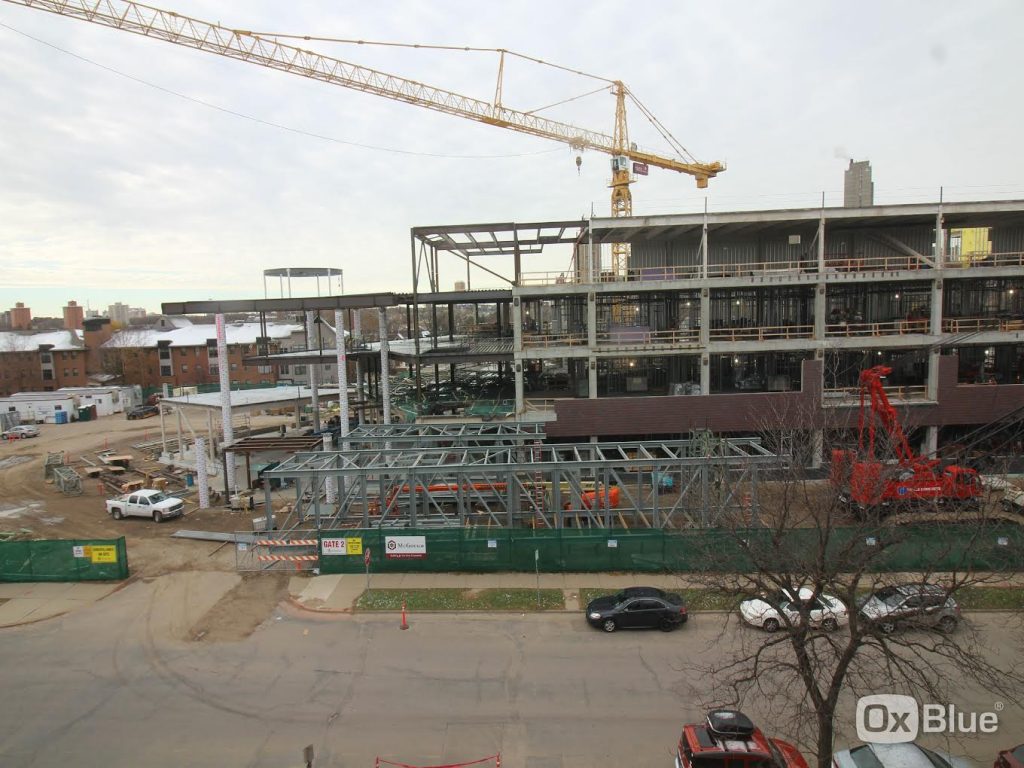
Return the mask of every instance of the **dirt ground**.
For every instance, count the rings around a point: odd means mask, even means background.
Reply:
[[[37,438],[15,441],[0,441],[0,532],[10,532],[29,538],[109,538],[124,535],[128,542],[129,561],[133,574],[149,577],[184,570],[234,570],[234,549],[214,543],[174,539],[169,536],[180,529],[232,532],[251,529],[253,513],[232,511],[223,507],[199,511],[195,489],[186,489],[183,473],[179,483],[168,485],[167,492],[185,497],[186,507],[184,516],[158,524],[139,518],[116,521],[105,510],[105,500],[114,495],[97,480],[83,478],[83,495],[66,497],[51,482],[44,479],[44,464],[47,453],[64,452],[67,462],[81,473],[87,465],[84,458],[97,465],[96,452],[108,449],[133,455],[132,468],[155,470],[160,466],[131,445],[160,439],[159,422],[155,419],[129,421],[121,414],[86,422],[75,422],[65,425],[40,424],[41,435]]]

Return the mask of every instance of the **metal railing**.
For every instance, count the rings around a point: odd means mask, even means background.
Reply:
[[[879,322],[854,322],[832,323],[827,324],[825,330],[826,337],[864,337],[915,334],[928,334],[930,330],[930,321],[926,319],[916,319],[912,320],[899,320]]]
[[[951,318],[943,320],[942,325],[943,332],[957,334],[971,332],[977,332],[989,330],[1007,332],[1024,330],[1024,318],[1016,318],[978,317],[976,318]]]
[[[955,256],[947,256],[945,263],[946,268],[1000,267],[1024,266],[1024,251],[1016,251],[1012,252],[982,253],[963,254]]]
[[[558,398],[528,398],[524,400],[524,413],[553,413],[555,409],[555,404]]]
[[[535,347],[585,346],[588,340],[586,333],[554,333],[538,334],[533,333],[522,335],[522,347]]]
[[[643,328],[631,329],[627,327],[613,331],[608,329],[599,329],[596,333],[597,345],[624,345],[628,346],[645,345],[663,345],[694,344],[699,343],[699,329],[678,329],[650,330]]]
[[[753,277],[776,274],[813,273],[818,271],[818,263],[814,258],[773,262],[753,262],[709,264],[705,275],[700,264],[677,265],[632,268],[620,276],[605,271],[588,280],[574,271],[527,272],[520,275],[520,285],[529,286],[567,284],[593,284],[611,282],[633,282],[679,280],[749,276]],[[831,274],[882,271],[909,271],[934,269],[923,257],[901,254],[874,256],[853,256],[846,254],[826,254],[824,264],[826,275]],[[1024,267],[1024,251],[1010,252],[968,254],[946,257],[945,268],[1000,267]]]
[[[927,385],[909,385],[907,386],[886,386],[885,391],[889,399],[894,402],[927,401]],[[860,388],[856,386],[832,388],[827,387],[823,391],[823,398],[826,405],[845,405],[855,402],[859,402],[860,394]]]
[[[813,325],[787,325],[785,326],[751,327],[731,328],[711,328],[709,334],[710,341],[746,341],[750,340],[757,341],[787,339],[813,338],[814,329]]]
[[[844,254],[825,255],[825,267],[826,273],[833,272],[896,271],[931,269],[930,265],[918,257],[903,254],[897,255],[875,256],[851,256]]]

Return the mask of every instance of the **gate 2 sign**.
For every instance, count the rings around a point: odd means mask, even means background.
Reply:
[[[425,558],[427,554],[426,537],[422,536],[385,536],[385,554],[388,559],[402,559]]]

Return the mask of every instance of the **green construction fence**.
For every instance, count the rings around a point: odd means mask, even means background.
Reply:
[[[122,580],[128,577],[129,571],[125,537],[115,539],[75,539],[1,542],[0,547],[0,582],[61,582],[115,580]]]
[[[759,528],[741,532],[710,529],[667,532],[663,531],[614,529],[580,529],[528,530],[466,527],[437,529],[374,529],[326,531],[320,533],[320,573],[363,573],[365,551],[370,549],[370,567],[373,572],[532,572],[536,569],[545,573],[622,571],[660,573],[681,572],[750,572],[755,568],[741,541],[764,556],[779,558],[780,569],[819,549],[815,540],[821,533],[815,529],[795,529],[772,541],[773,531]],[[883,547],[872,563],[872,569],[879,572],[977,570],[1024,571],[1024,527],[1012,525],[993,527],[979,533],[958,526],[926,525],[905,526],[868,536],[863,529],[837,529],[830,532],[826,550],[841,558],[853,548]],[[894,537],[888,542],[879,540],[885,536]]]

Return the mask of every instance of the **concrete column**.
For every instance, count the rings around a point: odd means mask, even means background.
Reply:
[[[233,443],[233,433],[231,399],[230,392],[230,363],[226,341],[226,332],[223,314],[216,314],[215,319],[217,346],[223,440],[223,444]],[[227,453],[224,458],[226,468],[225,477],[225,494],[230,497],[236,489],[233,454]]]
[[[921,449],[922,454],[929,458],[933,458],[937,455],[938,435],[938,426],[927,426]]]
[[[945,265],[946,251],[946,243],[944,223],[944,219],[942,211],[942,203],[940,201],[936,217],[935,234],[935,252],[936,268],[940,270],[944,269]]]
[[[598,396],[598,382],[597,359],[592,354],[588,359],[588,397],[595,400]]]
[[[334,477],[330,476],[325,478],[325,488],[326,502],[332,506],[336,500],[336,494],[335,490],[336,486]],[[332,438],[330,434],[323,435],[322,450],[328,452],[333,451]]]
[[[522,416],[525,412],[525,404],[524,369],[525,360],[515,360],[513,364],[513,374],[515,390],[515,412],[518,418]]]
[[[705,198],[705,205],[704,216],[702,226],[702,235],[700,245],[700,277],[706,279],[708,275],[709,258],[708,239],[708,225],[707,202]]]
[[[597,344],[597,340],[596,336],[597,332],[597,322],[596,299],[595,293],[589,292],[587,295],[587,327],[588,347],[592,353]]]
[[[810,435],[811,443],[810,465],[812,469],[818,469],[823,465],[824,443],[824,434],[823,430],[813,430]]]
[[[364,365],[362,357],[357,357],[356,370],[356,397],[358,401],[365,401],[364,378]],[[361,310],[356,308],[353,312],[353,327],[352,334],[357,344],[362,342],[361,317]],[[361,407],[358,414],[358,423],[363,426],[365,418],[365,407]],[[418,338],[418,327],[416,333]],[[418,350],[418,339],[417,341],[417,352]]]
[[[699,340],[700,346],[706,349],[710,342],[711,310],[710,289],[706,288],[702,288],[700,298],[700,321]]]
[[[941,356],[939,348],[928,349],[926,396],[928,400],[937,401],[938,395],[939,364]]]
[[[940,278],[931,282],[931,295],[930,320],[929,333],[932,335],[941,335],[942,331],[943,305],[943,282]]]
[[[389,350],[386,309],[381,306],[378,310],[380,327],[380,348],[381,370],[379,386],[382,402],[383,421],[386,426],[391,424],[390,384],[389,379]]]
[[[522,350],[522,316],[523,312],[520,297],[515,296],[511,303],[511,321],[513,333],[513,350]]]
[[[205,452],[205,442],[203,438],[196,438],[194,445],[194,451],[196,463],[196,480],[198,488],[199,504],[199,509],[206,509],[210,508],[209,482],[207,468],[207,458]]]
[[[826,294],[827,288],[824,281],[820,281],[815,287],[813,311],[814,313],[814,320],[813,339],[821,341],[825,340],[827,315],[827,298]]]
[[[345,339],[345,333],[344,310],[335,309],[335,321],[337,377],[339,389],[340,419],[340,448],[347,453],[351,447],[348,441],[350,412],[348,394],[347,359],[347,353]]]
[[[311,406],[313,414],[313,426],[315,431],[319,431],[321,427],[319,408],[319,386],[320,372],[319,363],[307,365],[311,394]],[[307,351],[311,350],[313,346],[320,347],[316,344],[317,332],[315,320],[315,313],[307,310],[306,315]]]
[[[710,394],[711,379],[710,370],[710,356],[705,349],[701,356],[700,377],[701,394],[704,395]]]
[[[819,220],[817,239],[817,271],[819,275],[824,274],[825,270],[825,219],[823,214]]]

